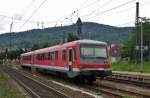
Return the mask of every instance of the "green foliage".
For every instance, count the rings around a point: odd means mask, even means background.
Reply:
[[[39,44],[35,44],[31,47],[31,51],[43,48],[50,47],[51,45],[51,43],[50,42],[47,42]]]
[[[1,54],[0,52],[0,60],[5,58],[6,57],[6,53],[2,52]]]
[[[124,58],[125,57],[130,57],[130,59],[134,59],[135,47],[136,41],[135,40],[135,36],[137,35],[133,35],[130,39],[130,40],[125,43],[123,49],[125,49],[121,52],[121,56]]]
[[[47,43],[44,43],[42,48],[50,47],[51,45],[51,43],[49,42],[45,42]]]
[[[135,48],[137,45],[140,46],[140,38],[141,34],[140,30],[141,28],[142,27],[138,26],[138,36],[135,30],[134,33],[130,39],[128,39],[130,40],[126,42],[124,46],[124,49],[121,54],[123,58],[124,57],[130,57],[131,61],[135,61],[139,60],[140,53],[140,49],[138,50],[135,49]],[[150,21],[149,23],[146,19],[142,24],[143,24],[143,45],[148,47],[149,50],[145,51],[144,52],[144,59],[148,61],[149,59],[150,61]],[[137,57],[137,53],[139,54]],[[137,43],[138,41],[138,45]]]
[[[18,50],[13,50],[6,52],[8,53],[4,52],[0,53],[0,59],[7,59],[5,58],[10,59],[17,59],[20,55],[21,54],[25,52],[26,51],[24,51],[21,49],[16,49]]]
[[[122,98],[131,98],[133,97],[125,96]]]
[[[114,62],[116,63],[112,63],[112,70],[115,71],[123,71],[136,72],[140,72],[140,64],[133,63],[125,62]],[[143,70],[144,68],[143,72],[146,73],[150,73],[150,62],[145,62],[144,65]]]
[[[75,35],[72,34],[74,33],[68,33],[67,43],[68,42],[74,41],[80,39]]]
[[[40,49],[40,46],[38,44],[34,44],[32,48],[31,47],[31,51],[35,50]]]

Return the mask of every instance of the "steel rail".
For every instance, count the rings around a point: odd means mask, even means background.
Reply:
[[[17,72],[16,70],[14,70],[8,67],[5,67],[3,66],[3,70],[7,73],[8,73],[8,75],[9,75],[22,86],[23,86],[23,88],[25,88],[25,89],[33,98],[49,98],[49,94],[55,94],[53,96],[56,95],[55,98],[57,98],[56,96],[59,96],[60,98],[72,98],[70,96],[67,96],[67,95],[60,92],[61,91],[55,90],[54,88],[51,87],[46,85],[46,84],[42,83],[43,82],[38,81],[28,76],[26,76],[19,72]],[[39,92],[44,90],[47,93],[41,94],[41,92]],[[31,84],[29,86],[28,83],[24,83],[27,80],[27,82],[29,82],[32,83],[32,85]],[[38,89],[33,89],[36,88],[36,85],[37,85],[37,87],[39,87],[40,88],[40,91]],[[34,85],[34,82],[36,84],[35,87],[34,86],[32,87],[32,85]],[[23,80],[25,80],[23,81]],[[20,79],[19,79],[20,78]],[[28,79],[28,80],[27,79]],[[41,87],[41,88],[40,87]],[[46,97],[47,96],[47,97]]]

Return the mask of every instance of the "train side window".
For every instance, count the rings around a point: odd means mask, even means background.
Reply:
[[[42,60],[42,56],[43,55],[39,54],[39,60]]]
[[[37,54],[36,56],[36,60],[39,60],[39,58]]]
[[[66,61],[66,50],[62,50],[62,60],[65,61]]]
[[[41,55],[42,59],[40,60],[45,60],[46,58],[44,53],[42,54]]]
[[[73,50],[74,60],[76,60],[76,49],[74,48]]]
[[[51,54],[52,53],[48,52],[48,60],[51,60]]]
[[[54,54],[55,57],[54,58],[56,62],[58,59],[58,51],[55,51]]]
[[[32,57],[31,55],[27,56],[23,56],[23,60],[27,61],[31,61]]]
[[[52,57],[51,55],[52,59],[51,57],[52,62],[54,59],[54,52],[51,53]]]
[[[72,49],[69,49],[69,61],[72,61],[72,57],[73,53],[72,55]]]
[[[40,56],[41,55],[37,54],[37,60],[40,60]]]
[[[32,56],[30,54],[29,58],[30,62],[32,60]]]

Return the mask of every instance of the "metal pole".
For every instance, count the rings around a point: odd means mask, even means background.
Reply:
[[[143,29],[142,18],[141,20],[141,61],[140,72],[143,73]]]
[[[136,17],[135,21],[136,31],[136,46],[139,46],[140,42],[139,39],[140,41],[139,36],[140,34],[138,33],[140,33],[138,29],[139,29],[139,2],[136,2]],[[137,51],[135,51],[135,55],[136,63],[138,63],[140,58],[140,53]]]
[[[12,33],[11,35],[12,31],[13,23],[13,19],[12,17],[12,21],[10,25],[10,47],[9,45],[11,51],[12,45]]]

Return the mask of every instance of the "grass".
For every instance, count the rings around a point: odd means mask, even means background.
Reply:
[[[10,83],[10,81],[4,74],[0,73],[0,98],[23,98],[25,97],[21,97],[21,96],[17,94],[16,90]]]
[[[140,72],[140,64],[131,63],[127,62],[116,62],[112,64],[112,70],[115,71],[123,71],[136,72]],[[150,62],[144,62],[143,71],[145,73],[150,73]]]

